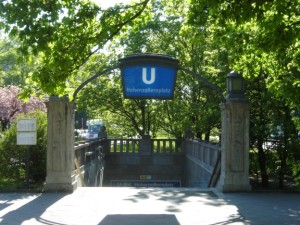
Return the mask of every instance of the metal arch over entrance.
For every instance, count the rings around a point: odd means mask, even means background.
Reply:
[[[93,80],[100,76],[108,73],[114,70],[119,68],[119,66],[114,66],[116,67],[111,67],[103,71],[100,71],[91,77],[89,78],[80,85],[79,86],[74,92],[73,96],[73,100],[75,100],[79,91],[85,86]]]
[[[85,86],[93,80],[116,69],[121,69],[123,88],[123,93],[125,98],[162,99],[169,99],[173,98],[174,88],[176,81],[176,74],[178,70],[182,71],[197,78],[206,85],[215,91],[221,98],[224,103],[225,99],[220,88],[210,82],[205,78],[200,75],[180,66],[179,64],[179,60],[167,55],[150,53],[145,53],[143,54],[135,54],[129,55],[123,58],[119,59],[119,63],[117,66],[111,67],[103,71],[100,71],[82,83],[75,91],[73,95],[73,100],[75,100],[79,91]]]

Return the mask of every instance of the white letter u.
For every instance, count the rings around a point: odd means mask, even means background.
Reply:
[[[151,68],[151,77],[149,81],[147,78],[147,68],[142,68],[142,79],[145,84],[151,84],[155,82],[155,68]]]

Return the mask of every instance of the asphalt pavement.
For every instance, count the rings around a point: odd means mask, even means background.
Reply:
[[[214,189],[176,188],[117,188],[109,187],[93,188],[81,187],[71,194],[65,193],[0,193],[0,224],[15,225],[33,225],[37,224],[56,225],[201,225],[212,224],[217,225],[240,224],[269,225],[296,225],[300,224],[300,193],[268,192],[230,193],[221,193]]]

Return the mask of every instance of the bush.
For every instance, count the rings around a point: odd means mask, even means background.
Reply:
[[[29,177],[31,182],[38,183],[44,181],[46,176],[46,150],[47,146],[46,142],[47,122],[47,114],[42,111],[38,111],[25,114],[21,114],[17,119],[28,118],[36,118],[37,122],[37,145],[27,146],[17,145],[17,120],[13,122],[9,130],[6,130],[3,134],[3,136],[0,140],[0,158],[1,162],[0,167],[0,182],[8,180],[15,183],[19,183],[25,181],[26,175],[26,163],[27,159],[26,155],[27,149],[29,146],[30,154],[30,168]]]

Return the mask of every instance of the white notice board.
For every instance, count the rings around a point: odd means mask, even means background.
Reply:
[[[30,132],[36,131],[36,119],[34,118],[30,119],[19,119],[17,125],[17,131],[32,131]]]
[[[17,145],[36,145],[37,143],[37,141],[36,132],[17,132]]]
[[[17,145],[36,145],[37,143],[37,136],[36,127],[37,129],[36,119],[34,118],[30,119],[19,119],[17,123]]]

